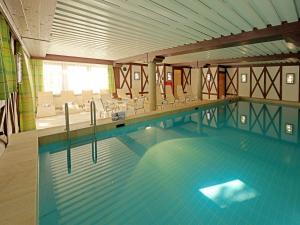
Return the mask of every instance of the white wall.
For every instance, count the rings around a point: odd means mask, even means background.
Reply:
[[[140,92],[141,90],[141,75],[142,77],[141,70],[141,66],[137,65],[132,65],[132,75],[131,73],[132,79],[132,90],[133,88],[136,92]],[[137,72],[140,74],[140,79],[138,80],[134,80],[134,73]]]
[[[213,77],[215,76],[215,80],[216,87],[218,87],[218,74],[216,77],[215,75],[216,71],[217,71],[218,67],[210,67],[211,75],[211,79],[210,83],[211,89],[211,95],[206,94],[204,93],[208,93],[208,90],[206,85],[205,84],[206,80],[205,80],[208,70],[208,68],[203,68],[203,77],[202,84],[204,84],[204,88],[203,88],[202,92],[205,92],[202,94],[202,98],[205,100],[209,99],[212,100],[218,99],[217,92],[218,94],[218,90],[215,87],[212,82]]]
[[[282,69],[283,74],[282,83],[282,89],[283,93],[282,100],[291,101],[298,101],[299,95],[299,66],[284,66]],[[289,73],[295,73],[295,84],[286,84],[286,74]]]
[[[289,101],[298,101],[299,95],[299,66],[282,66],[282,100]],[[238,87],[239,85],[238,92],[239,96],[246,97],[250,97],[250,67],[239,67],[238,76],[239,76],[238,81]],[[270,85],[271,85],[271,81],[267,73],[265,78],[263,74],[259,82],[263,90],[263,91],[267,91]],[[280,68],[279,66],[266,66],[271,78],[274,79],[277,73]],[[280,100],[278,95],[275,90],[273,85],[265,99]],[[295,73],[295,84],[286,84],[286,73]],[[264,98],[263,94],[257,85],[254,91],[252,97],[257,98]],[[264,67],[260,66],[258,67],[252,67],[253,71],[256,75],[257,79],[258,79]],[[280,91],[280,75],[273,81],[278,91]],[[247,75],[247,83],[241,83],[241,77],[242,73]],[[257,82],[256,81],[253,75],[252,80],[252,89]],[[237,68],[235,67],[234,68],[230,68],[226,69],[231,73]],[[264,82],[266,82],[266,89],[264,86]],[[229,79],[227,77],[226,80],[228,82]]]
[[[226,71],[227,69],[226,78],[226,84],[227,94],[229,94],[233,95],[237,94],[234,88],[235,86],[237,89],[238,74],[236,74],[236,72],[237,68],[227,68]],[[233,80],[232,82],[231,84],[231,80]]]
[[[192,91],[194,96],[197,96],[197,93],[200,92],[200,88],[198,91],[198,86],[197,86],[199,78],[200,78],[198,74],[198,69],[194,69],[194,67],[191,71],[191,83]]]
[[[239,78],[238,77],[239,83],[239,87],[238,92],[239,96],[248,97],[250,96],[250,68],[248,67],[240,67],[239,70],[238,74]],[[247,83],[242,83],[241,80],[241,76],[242,74],[246,74],[247,76]]]

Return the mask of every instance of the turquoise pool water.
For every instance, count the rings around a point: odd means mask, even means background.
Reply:
[[[73,140],[71,149],[66,148],[64,142],[40,147],[39,216],[40,225],[65,224],[74,225],[156,225],[300,225],[300,158],[299,109],[279,106],[245,102],[237,102],[209,108],[191,111],[97,134],[96,140]]]

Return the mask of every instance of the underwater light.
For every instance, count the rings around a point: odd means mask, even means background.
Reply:
[[[256,197],[257,193],[254,189],[249,187],[245,183],[238,179],[236,179],[231,181],[211,186],[199,189],[199,193],[200,192],[210,199],[215,203],[221,208],[225,208],[232,204],[233,203],[238,202],[242,202]]]

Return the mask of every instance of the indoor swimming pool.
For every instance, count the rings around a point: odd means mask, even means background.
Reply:
[[[300,110],[296,108],[243,101],[239,101],[172,115],[100,133],[87,139],[73,140],[70,147],[65,143],[57,143],[41,146],[39,154],[39,225],[186,225],[300,225],[300,147],[299,120]]]

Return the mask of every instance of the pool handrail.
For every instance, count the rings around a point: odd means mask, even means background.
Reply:
[[[69,114],[69,110],[68,103],[65,103],[65,115],[66,129],[65,127],[67,134],[67,138],[69,142],[70,140],[70,127]]]
[[[90,113],[91,121],[90,125],[94,126],[93,127],[94,134],[95,136],[96,128],[96,106],[94,100],[90,101]]]

